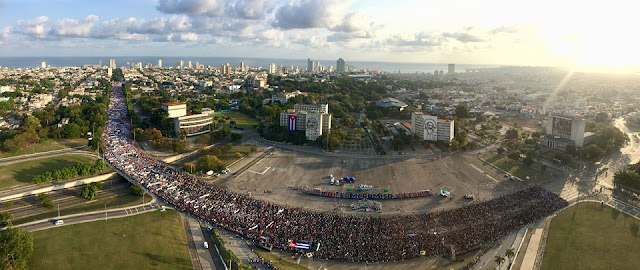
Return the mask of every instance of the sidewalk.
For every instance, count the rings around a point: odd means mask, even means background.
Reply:
[[[51,183],[39,185],[32,185],[21,187],[3,192],[0,193],[0,202],[10,200],[16,199],[27,196],[40,194],[57,190],[65,189],[90,183],[97,182],[101,182],[106,180],[116,175],[116,172],[109,173],[88,177],[87,178],[60,183]]]

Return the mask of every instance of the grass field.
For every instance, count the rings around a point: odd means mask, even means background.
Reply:
[[[232,150],[222,154],[222,156],[218,158],[228,165],[234,162],[239,159],[235,156],[235,152],[240,152],[244,157],[250,153],[251,146],[234,146]]]
[[[64,208],[61,205],[60,216],[103,210],[106,204],[108,209],[119,208],[142,204],[143,197],[126,193],[124,194],[120,194],[116,196],[112,196],[107,198],[103,198],[95,199],[91,201],[87,201],[84,203]],[[14,220],[12,224],[21,224],[33,221],[57,217],[58,214],[56,206],[52,209],[47,209],[43,207],[43,212],[38,214]],[[145,196],[147,202],[152,199],[148,196]]]
[[[168,210],[164,212],[156,211],[129,217],[72,225],[33,233],[34,243],[34,253],[28,264],[29,269],[138,269],[192,269],[185,232],[179,214],[174,211]]]
[[[231,120],[236,121],[236,125],[241,128],[248,129],[253,129],[254,124],[255,125],[259,125],[261,123],[256,119],[248,116],[242,113],[234,111],[230,111],[232,112],[223,112],[225,113],[217,112],[210,115],[213,116],[228,116],[232,119],[226,121],[227,126]]]
[[[552,177],[548,174],[545,174],[541,172],[529,167],[518,161],[513,161],[507,158],[492,152],[489,152],[479,156],[484,160],[524,180],[528,175],[532,181],[540,182],[549,180]]]
[[[640,241],[638,229],[639,221],[619,211],[606,206],[602,209],[599,203],[581,203],[566,210],[557,215],[551,222],[542,265],[542,270],[561,269],[640,269]]]
[[[273,253],[269,252],[256,248],[252,248],[253,251],[259,256],[265,260],[269,262],[279,269],[284,270],[308,270],[309,268],[303,266],[286,260],[278,256]]]
[[[87,139],[83,138],[79,138],[77,139],[51,140],[48,140],[42,143],[33,145],[26,148],[18,151],[14,153],[0,151],[0,158],[4,158],[22,155],[50,151],[81,146],[87,145]]]
[[[80,162],[91,163],[92,165],[96,158],[95,157],[84,155],[71,154],[67,155],[63,155],[15,163],[3,166],[0,167],[0,190],[23,185],[33,184],[33,178],[37,175],[53,170],[75,165]]]

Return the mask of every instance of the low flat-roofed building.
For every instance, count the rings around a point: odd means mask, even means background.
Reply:
[[[186,103],[180,102],[169,102],[167,103],[163,103],[161,108],[168,112],[168,118],[175,118],[187,115],[187,107]]]

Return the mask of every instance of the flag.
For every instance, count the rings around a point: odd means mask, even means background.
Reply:
[[[289,130],[291,131],[295,131],[296,129],[297,115],[293,114],[290,114],[289,117]]]
[[[309,249],[311,244],[303,242],[299,242],[291,241],[289,245],[290,247],[304,249]]]

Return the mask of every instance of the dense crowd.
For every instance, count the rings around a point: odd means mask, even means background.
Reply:
[[[351,215],[315,212],[295,207],[288,207],[259,200],[221,188],[212,186],[181,171],[156,160],[137,148],[129,136],[131,132],[126,113],[126,105],[121,86],[114,82],[108,114],[108,119],[102,139],[105,156],[110,164],[153,193],[178,209],[190,213],[228,230],[242,235],[255,241],[265,241],[275,248],[302,253],[309,252],[289,247],[291,242],[303,241],[321,245],[313,254],[318,258],[353,261],[389,261],[450,253],[451,245],[458,252],[491,243],[526,224],[545,216],[567,205],[566,201],[540,187],[531,187],[503,197],[450,210],[419,214],[384,217]]]

